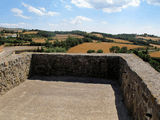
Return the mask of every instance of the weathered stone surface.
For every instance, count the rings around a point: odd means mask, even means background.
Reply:
[[[67,75],[73,76],[90,77],[97,77],[114,79],[118,79],[119,75],[119,61],[118,56],[113,56],[107,57],[109,56],[93,55],[81,55],[57,54],[38,54],[33,54],[32,57],[32,74],[35,75],[54,75],[58,76]]]
[[[9,59],[3,62],[0,62],[0,94],[4,94],[5,92],[18,85],[22,82],[26,80],[28,77],[30,68],[31,56],[32,55],[27,55],[23,56],[18,56],[14,58]]]
[[[120,70],[120,74],[121,88],[123,92],[124,98],[126,105],[132,114],[135,120],[160,120],[160,83],[159,85],[160,79],[160,74],[151,67],[148,63],[142,62],[142,60],[141,59],[136,57],[136,56],[131,55],[125,56],[127,55],[122,55],[120,61],[121,66]]]
[[[124,98],[124,101],[128,109],[133,116],[134,120],[160,120],[160,74],[153,69],[150,65],[144,62],[140,59],[134,55],[120,54],[92,54],[90,55],[86,54],[80,55],[82,54],[34,54],[30,55],[25,55],[14,58],[10,60],[6,60],[5,62],[1,62],[0,67],[0,94],[12,88],[25,80],[29,74],[34,75],[61,76],[65,75],[85,77],[90,77],[109,78],[117,80],[120,84]],[[29,68],[31,64],[31,69]]]

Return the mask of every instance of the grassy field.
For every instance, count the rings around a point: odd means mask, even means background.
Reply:
[[[69,52],[67,53],[85,53],[90,49],[95,50],[102,49],[104,53],[110,53],[109,48],[112,48],[110,47],[115,46],[124,47],[124,46],[128,48],[129,49],[140,48],[144,46],[132,45],[122,44],[114,43],[110,43],[102,42],[100,43],[84,43],[77,46],[73,47],[67,51]]]
[[[160,51],[156,51],[158,52],[151,52],[150,55],[152,57],[156,57],[160,58]]]
[[[150,39],[155,41],[159,41],[160,39],[160,38],[154,37],[146,37],[138,36],[135,38],[140,38],[148,40],[150,40]]]
[[[83,36],[71,34],[56,34],[56,35],[54,38],[53,36],[53,40],[58,40],[63,41],[67,39],[68,37],[68,36],[76,38],[83,38]]]
[[[115,41],[113,42],[122,43],[126,43],[130,44],[133,43],[125,40],[112,38],[106,37],[106,39],[109,39]]]

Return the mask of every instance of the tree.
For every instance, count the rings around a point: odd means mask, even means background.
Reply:
[[[115,53],[119,53],[120,51],[120,47],[118,46],[112,46],[112,48],[110,48],[110,52]]]
[[[88,53],[95,53],[95,50],[91,50],[91,49],[86,52]]]
[[[127,47],[123,47],[120,49],[120,53],[127,53],[128,52],[128,48]]]
[[[98,51],[97,49],[97,53],[103,53],[103,50],[99,49]]]

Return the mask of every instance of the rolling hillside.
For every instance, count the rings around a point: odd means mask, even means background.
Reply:
[[[68,50],[68,53],[87,53],[88,50],[92,49],[93,50],[97,50],[102,49],[104,53],[110,53],[109,48],[113,47],[111,46],[127,47],[128,49],[141,48],[144,46],[132,45],[122,44],[114,43],[110,43],[102,42],[100,43],[84,43],[77,46],[73,47]]]

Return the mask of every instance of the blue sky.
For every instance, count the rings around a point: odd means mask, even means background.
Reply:
[[[65,31],[72,30],[82,30],[90,32],[93,31],[109,33],[117,34],[118,33],[146,33],[158,35],[160,36],[160,0],[1,0],[0,3],[0,26],[3,27],[22,28],[33,29],[52,30],[50,31],[61,30]]]

